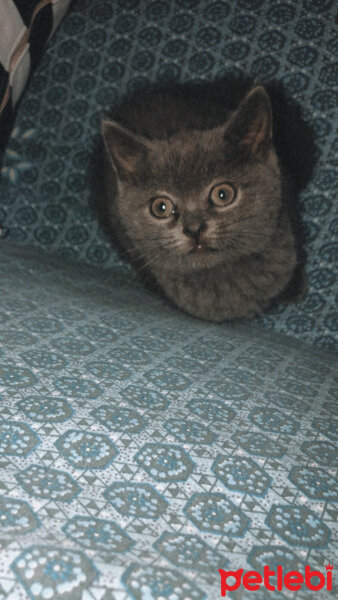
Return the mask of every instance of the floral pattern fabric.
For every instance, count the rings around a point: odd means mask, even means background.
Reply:
[[[337,224],[335,187],[337,179],[335,157],[337,142],[334,126],[336,113],[337,43],[334,0],[149,0],[74,0],[68,14],[53,38],[22,102],[2,170],[0,221],[8,241],[36,246],[67,257],[84,260],[97,266],[119,265],[119,260],[97,225],[88,207],[87,173],[92,140],[99,130],[100,117],[123,94],[153,82],[211,80],[227,73],[246,72],[267,80],[279,79],[302,108],[303,117],[313,129],[319,153],[319,162],[307,190],[302,193],[301,205],[305,230],[307,261],[307,293],[300,303],[268,310],[257,320],[265,326],[289,334],[326,349],[337,349],[336,276]]]
[[[0,257],[2,280],[0,375],[0,595],[6,600],[84,600],[88,598],[144,600],[213,600],[221,596],[218,569],[262,571],[264,565],[303,572],[306,565],[325,573],[325,565],[336,563],[337,507],[337,420],[335,406],[338,382],[332,355],[255,326],[206,324],[185,315],[148,292],[123,269],[98,270],[83,263],[73,267],[59,259],[43,257],[41,253],[6,244]],[[259,598],[308,600],[308,589],[290,593],[261,591]],[[324,589],[315,593],[318,600],[329,600],[335,594]],[[252,597],[232,594],[233,600]]]
[[[335,314],[335,269],[337,220],[334,205],[336,140],[333,125],[337,71],[333,0],[100,0],[73,0],[70,11],[53,38],[23,98],[2,169],[0,212],[1,274],[0,334],[0,599],[9,600],[213,600],[221,596],[218,569],[263,571],[264,565],[303,572],[306,564],[324,573],[328,563],[336,566],[338,423],[336,405],[338,382],[335,368],[337,321]],[[99,128],[100,115],[125,92],[155,81],[209,80],[237,70],[282,80],[314,129],[320,156],[316,172],[301,199],[306,236],[308,290],[301,303],[267,311],[256,322],[216,325],[194,320],[145,289],[134,272],[116,256],[89,211],[87,176],[91,142]],[[268,591],[261,587],[256,600],[308,600],[309,591]],[[324,589],[315,593],[317,600],[329,600],[338,594],[337,583],[331,593]],[[242,588],[228,595],[233,600],[250,600],[253,595]]]

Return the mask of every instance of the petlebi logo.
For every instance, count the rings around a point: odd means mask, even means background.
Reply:
[[[297,591],[304,587],[312,591],[319,591],[325,587],[328,591],[332,591],[332,575],[333,567],[330,563],[326,566],[326,576],[321,572],[317,570],[312,570],[310,566],[306,565],[304,573],[294,570],[284,572],[282,565],[277,567],[276,571],[271,570],[269,566],[265,565],[263,571],[263,575],[254,570],[245,572],[241,569],[234,571],[227,571],[219,569],[221,580],[221,596],[225,597],[228,591],[235,591],[241,586],[250,591],[254,591],[258,590],[262,587],[269,591],[281,590],[286,589],[292,591]],[[270,582],[270,578],[276,576],[276,586]]]

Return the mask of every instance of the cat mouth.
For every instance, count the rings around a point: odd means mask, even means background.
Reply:
[[[193,253],[196,254],[215,253],[219,252],[218,251],[218,250],[212,247],[203,245],[204,244],[196,244],[189,252],[189,254]]]

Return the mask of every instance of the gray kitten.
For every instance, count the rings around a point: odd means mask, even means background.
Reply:
[[[268,94],[262,86],[256,86],[246,91],[240,100],[217,98],[178,86],[175,92],[160,91],[138,96],[121,106],[114,120],[103,119],[102,132],[104,143],[102,161],[101,203],[106,207],[105,218],[116,239],[136,266],[150,275],[167,297],[179,307],[196,317],[214,322],[256,315],[286,289],[294,274],[297,262],[296,246],[287,206],[289,190],[288,182],[278,160],[272,133],[272,110]]]

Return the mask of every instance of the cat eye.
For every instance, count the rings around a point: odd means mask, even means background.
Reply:
[[[209,196],[209,202],[217,207],[225,207],[231,204],[234,200],[236,196],[236,191],[234,187],[230,184],[226,182],[215,185],[211,190]]]
[[[174,214],[175,212],[174,206],[170,199],[166,197],[156,197],[151,202],[150,209],[152,214],[157,218],[167,218]]]

